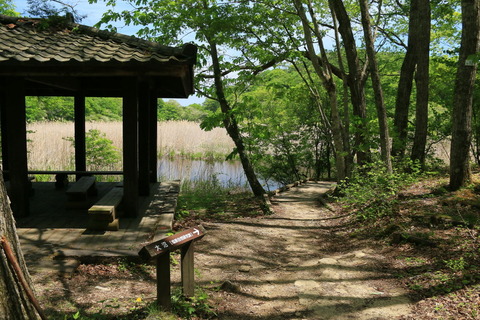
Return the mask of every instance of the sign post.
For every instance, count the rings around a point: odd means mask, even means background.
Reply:
[[[194,243],[190,242],[181,248],[181,277],[183,294],[187,297],[194,297],[194,287],[195,289],[194,280]]]
[[[170,254],[164,254],[157,257],[156,260],[157,287],[157,304],[163,307],[168,310],[172,309],[171,308],[171,294],[170,271]]]
[[[170,271],[170,257],[168,253],[181,248],[181,273],[183,294],[188,297],[194,296],[194,241],[201,239],[207,231],[200,225],[195,227],[175,234],[145,246],[137,253],[145,260],[157,259],[157,303],[161,306],[167,309],[171,309],[171,294]]]

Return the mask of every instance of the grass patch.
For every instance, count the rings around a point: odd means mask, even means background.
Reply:
[[[256,199],[251,192],[242,188],[234,187],[225,187],[220,184],[218,180],[213,178],[209,180],[193,181],[187,180],[183,181],[175,215],[176,223],[184,227],[202,220],[207,221],[223,221],[245,216],[257,216],[262,214],[261,207],[261,202]]]

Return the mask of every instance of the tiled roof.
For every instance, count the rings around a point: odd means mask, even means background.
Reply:
[[[178,61],[191,64],[195,63],[196,55],[196,46],[189,44],[176,48],[164,46],[159,44],[120,34],[108,32],[85,26],[72,23],[66,23],[60,28],[41,28],[40,19],[18,18],[0,15],[0,64],[11,62],[28,62],[32,63],[55,62],[61,63],[70,62],[78,62],[82,63],[95,62],[105,63],[110,62],[120,62],[124,63],[131,62],[156,62],[165,63]]]

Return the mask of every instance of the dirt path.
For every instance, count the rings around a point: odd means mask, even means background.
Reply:
[[[274,215],[264,218],[241,219],[225,223],[206,223],[207,236],[197,243],[196,266],[199,271],[198,282],[204,286],[221,286],[221,290],[212,294],[219,306],[219,319],[391,319],[400,318],[410,313],[409,301],[405,293],[395,285],[392,273],[381,253],[347,236],[347,227],[341,219],[335,219],[335,214],[323,207],[318,200],[319,196],[330,188],[332,184],[311,182],[279,195],[273,201]]]

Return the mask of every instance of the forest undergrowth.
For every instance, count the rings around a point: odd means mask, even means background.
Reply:
[[[480,319],[480,171],[474,172],[472,182],[469,186],[454,192],[448,191],[448,176],[444,174],[425,174],[414,168],[407,173],[395,173],[388,175],[378,169],[371,170],[358,181],[351,180],[348,187],[327,197],[328,205],[336,211],[336,215],[348,215],[348,233],[351,238],[369,242],[387,249],[392,268],[396,270],[396,276],[410,294],[414,308],[415,319]],[[218,201],[210,202],[205,194],[189,193],[180,198],[176,226],[180,229],[202,221],[228,220],[243,216],[248,212],[260,212],[254,210],[255,205],[246,194],[231,197],[231,191],[219,197],[222,193],[215,192]]]
[[[380,183],[372,190],[362,189],[367,193],[379,193],[372,196],[369,201],[357,202],[355,206],[347,198],[331,199],[333,207],[345,214],[350,214],[349,235],[354,239],[370,241],[387,248],[392,266],[396,271],[396,276],[410,293],[414,308],[415,319],[480,319],[480,172],[475,172],[472,182],[468,187],[453,192],[448,191],[448,177],[441,175],[424,176],[409,181],[402,178],[402,183],[395,189],[395,182],[391,190]]]

